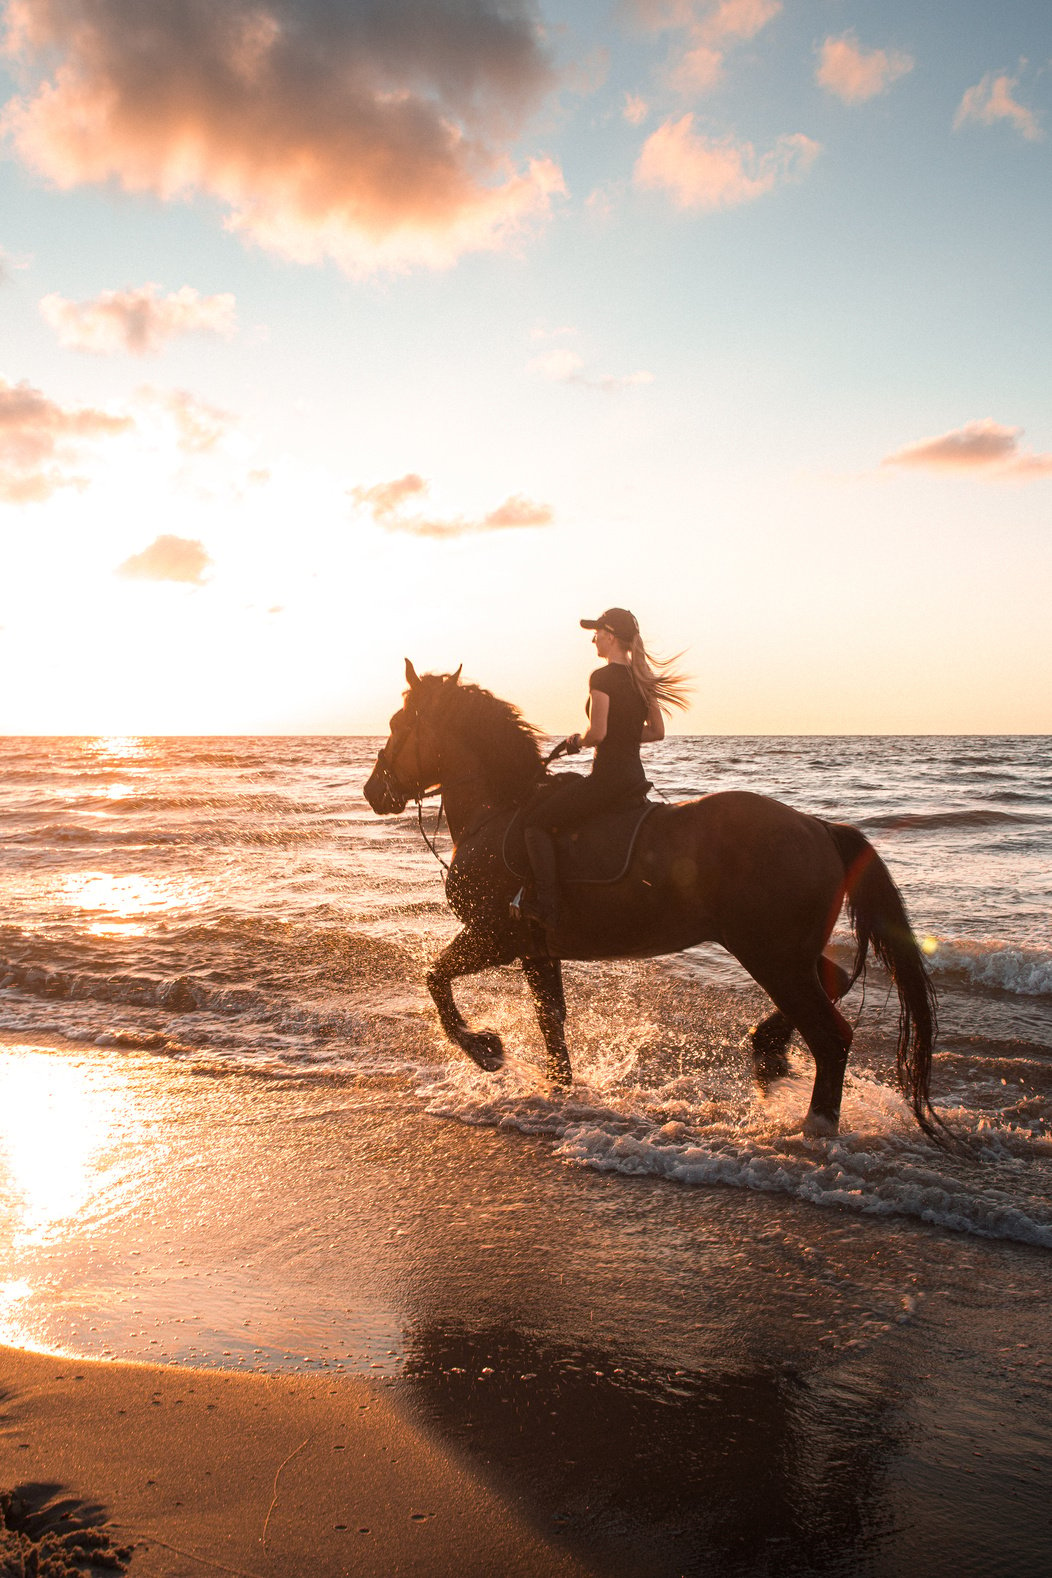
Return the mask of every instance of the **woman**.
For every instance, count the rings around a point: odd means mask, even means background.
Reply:
[[[519,912],[542,923],[551,939],[559,920],[559,891],[553,832],[574,827],[594,815],[642,801],[649,787],[640,758],[640,744],[664,739],[664,712],[687,705],[687,680],[667,663],[656,663],[647,654],[635,616],[626,609],[609,608],[596,619],[581,619],[582,628],[594,630],[593,643],[604,665],[590,674],[586,732],[569,736],[564,746],[570,755],[587,746],[596,748],[590,776],[567,776],[526,811],[524,822],[525,843],[534,876],[535,902],[519,906]]]

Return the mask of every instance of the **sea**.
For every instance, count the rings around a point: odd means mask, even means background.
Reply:
[[[348,1428],[377,1395],[553,1543],[613,1578],[902,1578],[1043,1578],[1052,1568],[1048,1494],[1052,1439],[1052,741],[1046,738],[685,738],[647,748],[655,795],[671,801],[741,787],[864,829],[900,885],[940,997],[932,1098],[958,1144],[941,1150],[922,1134],[893,1083],[896,1002],[876,968],[844,1002],[856,1029],[837,1138],[802,1136],[813,1072],[806,1048],[792,1049],[790,1076],[762,1099],[751,1081],[747,1033],[770,1005],[739,965],[711,944],[666,959],[566,964],[571,1087],[549,1087],[533,1005],[516,966],[456,984],[466,1020],[499,1031],[508,1053],[502,1071],[486,1075],[445,1041],[423,984],[428,962],[454,933],[439,856],[450,856],[436,801],[379,819],[361,795],[380,741],[356,738],[3,739],[0,749],[0,1391],[6,1344],[51,1354],[74,1380],[84,1359],[174,1366],[260,1372],[260,1407],[273,1383],[334,1393]],[[841,923],[832,950],[847,962],[852,941]],[[362,1522],[348,1480],[346,1525]]]
[[[496,1129],[574,1169],[660,1179],[681,1190],[721,1188],[791,1196],[821,1210],[915,1218],[946,1231],[1052,1248],[1052,739],[1047,737],[671,737],[646,754],[656,797],[673,801],[727,789],[755,790],[817,815],[858,825],[874,843],[901,889],[940,996],[940,1032],[932,1079],[935,1107],[966,1143],[963,1156],[938,1151],[918,1132],[892,1080],[896,1002],[877,971],[846,1000],[856,1031],[838,1140],[806,1143],[800,1133],[813,1071],[803,1047],[793,1053],[793,1076],[766,1101],[751,1086],[745,1034],[769,1006],[748,975],[714,944],[661,960],[566,965],[573,1088],[554,1091],[543,1082],[543,1046],[516,966],[458,983],[458,997],[470,1021],[498,1029],[509,1052],[503,1072],[484,1075],[444,1040],[423,984],[427,962],[457,930],[444,902],[443,869],[421,832],[449,857],[436,801],[380,819],[361,794],[380,741],[366,738],[5,738],[0,741],[0,1032],[9,1043],[62,1045],[244,1080],[355,1082],[377,1111],[409,1099],[429,1122]],[[841,922],[833,951],[850,960],[850,937]]]

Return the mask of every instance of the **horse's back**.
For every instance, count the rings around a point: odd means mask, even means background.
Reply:
[[[641,829],[639,858],[644,881],[660,883],[672,901],[723,919],[735,915],[744,907],[826,909],[835,902],[843,881],[843,864],[825,822],[773,798],[748,791],[719,791],[696,799],[656,809]]]

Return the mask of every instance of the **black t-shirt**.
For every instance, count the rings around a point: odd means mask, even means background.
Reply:
[[[596,747],[593,772],[604,774],[630,774],[643,778],[639,752],[642,733],[648,711],[647,704],[641,695],[626,664],[610,663],[599,668],[590,675],[589,688],[608,695],[609,705],[606,737]]]

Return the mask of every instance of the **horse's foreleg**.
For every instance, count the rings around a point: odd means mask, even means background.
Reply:
[[[441,1023],[446,1035],[485,1071],[494,1072],[503,1065],[504,1051],[500,1037],[493,1031],[471,1031],[457,1008],[451,988],[452,981],[459,977],[511,962],[515,955],[514,947],[504,939],[488,934],[474,933],[468,928],[460,932],[440,955],[427,973],[426,984],[438,1010]]]
[[[547,1077],[555,1083],[569,1084],[572,1074],[565,1038],[566,1008],[562,977],[561,960],[549,957],[523,958],[522,964],[523,972],[534,998],[538,1019],[547,1050]]]

